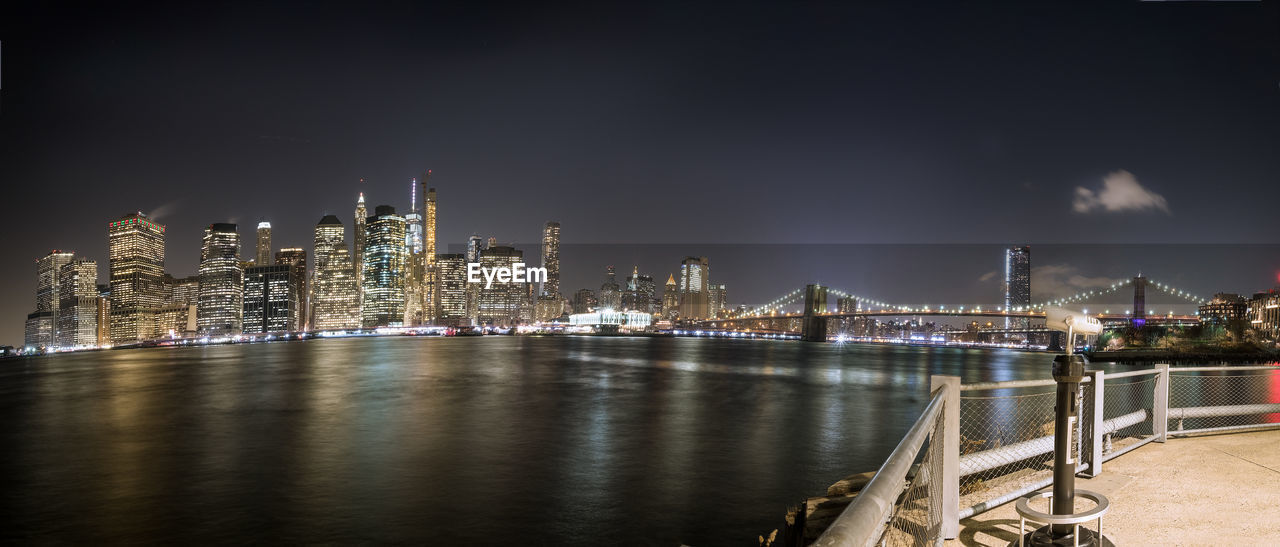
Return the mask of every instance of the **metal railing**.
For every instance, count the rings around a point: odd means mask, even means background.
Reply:
[[[942,453],[945,424],[943,413],[949,394],[946,385],[935,389],[924,411],[873,477],[852,502],[813,544],[820,546],[864,546],[889,541],[888,536],[896,536],[892,544],[940,544],[943,536],[941,508],[943,504],[940,476],[946,459]],[[927,441],[929,447],[920,466],[913,465]]]
[[[959,377],[932,376],[932,397],[922,414],[870,482],[820,538],[815,545],[936,545],[959,534],[959,520],[973,516],[1052,485],[1055,389],[1054,380],[1015,381],[961,385]],[[1100,475],[1106,462],[1152,442],[1201,433],[1241,432],[1280,427],[1280,366],[1155,367],[1151,369],[1112,373],[1089,371],[1080,391],[1078,426],[1073,439],[1077,474],[1089,477]]]

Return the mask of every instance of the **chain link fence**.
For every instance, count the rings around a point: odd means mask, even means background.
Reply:
[[[922,458],[920,462],[908,477],[908,486],[896,505],[885,534],[880,543],[884,545],[932,546],[938,536],[942,518],[942,486],[941,482],[943,459],[935,457],[935,442],[941,442],[945,420],[937,419],[931,434],[928,447],[921,450]]]
[[[1053,463],[1053,441],[1056,394],[1052,381],[1045,385],[1037,385],[1019,389],[975,390],[961,392],[960,419],[960,508],[970,507],[1016,495],[1032,486],[1051,479]]]
[[[1280,370],[1271,369],[1223,370],[1207,370],[1196,368],[1181,370],[1173,367],[1170,371],[1168,430],[1170,435],[1188,432],[1209,432],[1263,427],[1267,424],[1280,423]]]
[[[1119,377],[1106,376],[1104,380],[1102,450],[1104,460],[1117,456],[1124,450],[1150,438],[1154,435],[1154,396],[1157,380],[1156,373]]]

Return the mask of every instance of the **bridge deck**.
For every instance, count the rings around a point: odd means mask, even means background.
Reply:
[[[1164,444],[1152,443],[1105,463],[1102,475],[1093,479],[1077,479],[1077,487],[1102,493],[1109,498],[1112,508],[1103,521],[1104,534],[1117,545],[1258,545],[1280,543],[1280,512],[1273,510],[1280,491],[1280,429],[1258,432],[1172,438]],[[960,537],[946,545],[987,545],[1004,547],[1016,539],[1019,521],[1012,502],[962,522]]]

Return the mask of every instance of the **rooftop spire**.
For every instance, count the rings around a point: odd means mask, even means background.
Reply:
[[[416,212],[416,196],[417,182],[416,177],[411,180],[411,206],[410,211],[411,213]]]
[[[361,205],[365,203],[365,199],[362,191],[361,193],[360,191],[358,201],[358,205]]]

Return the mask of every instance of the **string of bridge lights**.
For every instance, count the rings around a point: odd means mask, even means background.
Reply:
[[[1089,298],[1101,296],[1113,293],[1132,284],[1132,280],[1124,280],[1104,288],[1082,291],[1073,295],[1023,307],[1016,307],[1009,311],[1022,312],[1042,311],[1049,306],[1061,306],[1082,302]],[[882,311],[889,310],[909,313],[935,311],[930,305],[920,306],[893,305],[877,300],[865,298],[839,289],[829,288],[827,292],[843,298],[852,297],[863,303]],[[788,293],[752,310],[753,315],[768,315],[782,311],[783,306],[799,302],[805,291],[804,287]],[[1167,284],[1150,279],[1147,285],[1173,296],[1179,297],[1196,304],[1203,304],[1208,300]],[[982,305],[974,306],[951,306],[950,309],[962,312],[966,309],[981,313]],[[948,306],[938,306],[937,311],[947,311]],[[1006,311],[1001,307],[996,307],[995,311]]]

